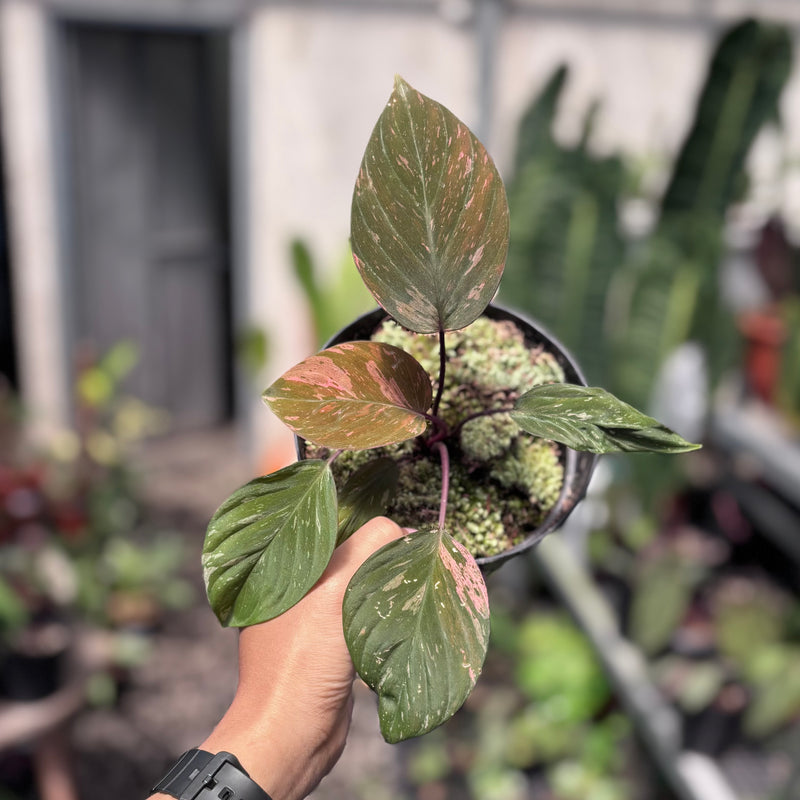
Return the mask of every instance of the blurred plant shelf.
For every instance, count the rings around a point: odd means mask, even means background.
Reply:
[[[604,520],[588,539],[590,553],[566,549],[571,536],[585,537],[586,531],[566,531],[563,539],[544,543],[535,556],[548,580],[592,640],[622,698],[627,697],[632,718],[641,726],[643,739],[661,753],[665,772],[680,771],[685,750],[698,749],[717,761],[688,760],[705,774],[724,775],[735,791],[750,800],[770,797],[795,798],[800,779],[800,588],[800,515],[800,450],[796,435],[779,412],[752,400],[741,401],[737,392],[736,400],[716,407],[704,455],[658,516],[643,514],[619,486],[597,500],[603,508],[594,508],[591,517]],[[590,557],[594,580],[576,560]],[[715,797],[709,792],[687,796]],[[687,782],[683,774],[672,779]]]
[[[716,407],[710,421],[709,442],[723,454],[726,466],[724,480],[744,512],[762,534],[794,562],[800,574],[800,436],[778,411],[756,400],[735,403],[730,399],[723,399]]]

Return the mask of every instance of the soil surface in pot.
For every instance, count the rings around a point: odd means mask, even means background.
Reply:
[[[549,510],[556,504],[564,481],[564,453],[559,445],[524,434],[506,412],[478,417],[462,425],[464,420],[489,409],[510,409],[520,395],[536,385],[565,381],[564,373],[556,358],[543,347],[530,348],[520,330],[511,321],[480,318],[466,329],[446,333],[447,369],[439,414],[448,425],[452,434],[446,439],[451,465],[447,515],[448,530],[477,557],[496,555],[518,544],[545,519]],[[399,491],[386,513],[404,527],[417,528],[438,521],[441,491],[441,465],[439,456],[421,437],[388,447],[342,453],[333,463],[334,476],[340,486],[355,470],[377,458],[390,456],[400,467]],[[415,357],[429,373],[436,393],[439,364],[438,337],[410,333],[392,321],[384,321],[370,338],[400,347]],[[328,450],[308,444],[307,455],[312,458],[327,457]]]

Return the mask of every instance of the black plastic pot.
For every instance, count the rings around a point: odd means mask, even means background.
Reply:
[[[65,625],[57,621],[42,623],[36,623],[31,626],[14,646],[7,647],[0,655],[0,697],[16,701],[34,701],[48,696],[59,689],[63,681],[69,641],[69,634]]]
[[[586,493],[597,458],[594,454],[579,452],[565,447],[565,477],[559,498],[541,525],[532,530],[521,543],[497,555],[477,558],[477,562],[485,573],[491,572],[509,559],[530,549],[548,534],[561,526]],[[496,321],[511,321],[520,329],[531,348],[542,346],[555,357],[564,372],[566,382],[582,385],[586,382],[577,364],[557,340],[532,322],[516,313],[491,304],[484,312],[484,316]],[[389,317],[381,307],[363,315],[337,333],[327,342],[326,348],[349,341],[368,340],[381,323]],[[300,437],[295,437],[298,459],[306,458],[305,441]]]

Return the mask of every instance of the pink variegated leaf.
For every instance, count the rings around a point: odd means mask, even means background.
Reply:
[[[485,148],[463,123],[441,104],[419,93],[399,77],[367,145],[355,187],[351,210],[351,235],[354,259],[364,281],[378,303],[406,328],[421,333],[464,328],[481,315],[495,293],[504,268],[509,234],[508,207],[503,183]]]
[[[367,560],[351,579],[343,604],[344,633],[357,672],[378,695],[381,732],[387,741],[395,742],[426,733],[451,717],[465,701],[480,674],[489,642],[489,610],[486,588],[479,568],[469,552],[445,531],[427,526],[385,546]]]
[[[428,374],[414,358],[398,347],[366,340],[336,345],[306,359],[289,370],[264,392],[263,398],[277,416],[296,433],[314,443],[334,449],[368,449],[403,441],[423,433],[427,425],[425,415],[431,403],[432,391]]]

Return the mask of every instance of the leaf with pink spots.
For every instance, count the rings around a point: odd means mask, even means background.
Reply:
[[[379,304],[404,326],[421,334],[463,328],[475,320],[493,298],[503,271],[508,244],[508,207],[503,183],[487,151],[470,130],[445,107],[423,95],[399,78],[367,146],[355,186],[351,210],[351,234],[354,259],[364,281]]]
[[[336,345],[306,359],[289,370],[265,391],[263,397],[274,413],[296,433],[314,443],[334,449],[368,449],[399,442],[420,435],[427,427],[426,413],[431,405],[432,391],[429,376],[414,358],[399,348],[382,343],[359,341]]]
[[[382,734],[387,741],[395,742],[426,733],[446,721],[459,709],[471,691],[481,671],[489,640],[489,609],[486,589],[479,567],[466,549],[444,530],[428,526],[387,545],[368,559],[356,573],[347,588],[343,608],[345,638],[358,673],[379,696],[379,715]]]

